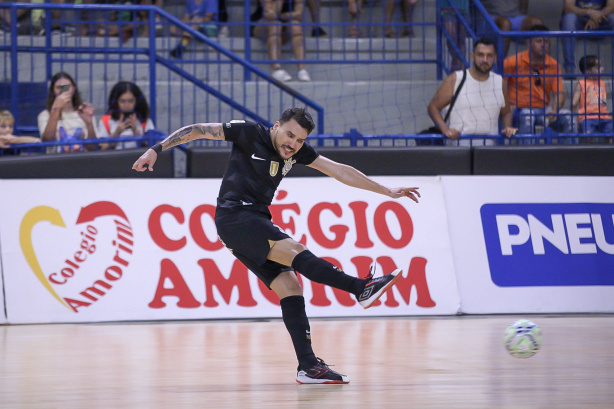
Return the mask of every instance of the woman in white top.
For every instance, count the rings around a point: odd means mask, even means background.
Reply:
[[[40,113],[37,118],[39,131],[43,142],[66,140],[96,139],[94,108],[92,104],[83,102],[78,89],[72,77],[64,72],[58,72],[51,79],[47,101],[45,110]],[[96,149],[97,145],[84,145],[86,149],[91,150]],[[69,150],[61,148],[56,151]]]
[[[112,89],[109,96],[107,113],[101,119],[98,126],[97,132],[98,138],[107,137],[115,138],[143,136],[146,131],[156,129],[150,117],[150,110],[147,101],[140,88],[135,83],[124,81],[120,81]],[[116,143],[110,144],[110,148],[120,149],[137,148],[137,141],[130,141],[128,142]]]

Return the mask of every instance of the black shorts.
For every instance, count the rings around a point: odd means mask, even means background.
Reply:
[[[270,214],[261,212],[255,210],[218,208],[216,209],[215,222],[219,238],[228,249],[269,288],[273,280],[284,271],[293,271],[293,268],[267,259],[268,254],[273,243],[290,237],[277,226],[272,223]]]

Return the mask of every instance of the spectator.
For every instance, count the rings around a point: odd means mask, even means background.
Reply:
[[[28,136],[17,136],[13,135],[14,127],[15,120],[13,115],[7,110],[0,110],[0,148],[8,148],[15,144],[32,143],[39,143],[40,139],[36,137]]]
[[[528,31],[535,25],[543,25],[544,23],[540,18],[528,15],[528,6],[529,0],[481,0],[482,4],[494,21],[500,31]],[[503,53],[504,57],[508,55],[510,44],[509,38],[504,38],[504,48]]]
[[[148,103],[140,88],[135,83],[124,81],[116,83],[110,93],[108,103],[107,113],[101,117],[97,130],[97,135],[99,138],[108,137],[114,138],[143,136],[146,131],[156,129],[150,117],[150,111]],[[109,148],[121,149],[136,148],[138,143],[135,140],[130,142],[112,143]]]
[[[217,27],[216,23],[218,11],[218,0],[187,0],[185,12],[182,18],[182,21],[191,25],[194,29],[199,31],[206,36],[211,38],[217,36]],[[182,38],[175,48],[170,53],[171,57],[181,59],[192,37],[186,33],[182,33]],[[175,35],[178,31],[174,25],[171,30]]]
[[[459,12],[461,16],[465,21],[470,22],[471,20],[469,6],[469,0],[442,0],[441,7],[441,21],[445,29],[449,34],[460,51],[460,55],[456,53],[448,39],[448,49],[452,57],[451,68],[451,72],[465,69],[464,64],[460,56],[465,56],[466,52],[466,30],[465,26],[461,21],[452,7],[450,3],[454,5]]]
[[[267,23],[267,26],[259,25],[255,25],[252,31],[252,35],[256,37],[266,37],[267,53],[270,60],[279,60],[281,55],[281,46],[288,34],[290,35],[292,48],[295,59],[300,61],[304,60],[305,55],[302,25],[302,19],[304,8],[304,4],[303,0],[261,0],[261,17],[258,21]],[[280,63],[276,62],[272,64],[272,71],[271,76],[278,81],[285,82],[292,80],[292,76],[287,71],[282,68]],[[311,80],[310,76],[306,69],[304,63],[299,62],[297,76],[299,81],[307,82]],[[258,9],[251,15],[254,20],[258,19],[259,13]]]
[[[532,36],[527,40],[529,48],[517,54],[506,58],[504,62],[504,72],[508,84],[510,104],[515,107],[514,116],[521,134],[534,133],[535,125],[549,126],[555,130],[567,133],[571,131],[570,110],[563,109],[565,98],[560,67],[557,61],[548,54],[550,47],[550,39],[542,36]],[[545,25],[536,25],[530,31],[550,31]]]
[[[320,37],[328,35],[319,25],[320,21],[320,0],[307,0],[307,7],[309,10],[312,22],[316,25],[314,25],[311,31],[311,37]]]
[[[38,126],[42,141],[58,141],[86,139],[96,139],[94,108],[90,103],[83,102],[76,84],[71,76],[64,72],[58,72],[52,78],[50,83],[46,107],[37,117]],[[90,145],[85,145],[88,150],[96,147]],[[57,149],[62,152],[65,149]]]
[[[614,30],[614,0],[565,0],[564,5],[563,14],[560,25],[562,31],[593,30]],[[574,36],[562,37],[564,62],[564,66],[566,74],[574,74],[575,64],[574,50],[575,48],[575,40]]]
[[[407,23],[407,27],[401,32],[401,37],[413,37],[414,33],[412,24],[413,20],[413,14],[415,6],[418,0],[399,0],[402,13],[403,22]],[[397,0],[386,0],[385,7],[385,21],[386,25],[385,32],[385,37],[392,38],[397,38],[397,31],[395,27],[391,27],[395,6]]]
[[[578,113],[579,126],[581,133],[611,133],[614,131],[613,126],[612,115],[608,112],[605,82],[599,77],[604,71],[597,56],[593,55],[588,55],[580,59],[579,66],[580,72],[587,76],[577,81],[574,92],[572,105],[573,111]]]
[[[499,134],[498,120],[501,116],[502,129],[501,133],[509,138],[516,134],[516,129],[512,127],[512,113],[507,98],[507,86],[500,75],[491,71],[496,60],[496,48],[494,42],[488,38],[481,38],[476,41],[471,55],[473,64],[467,71],[465,83],[461,85],[462,71],[453,72],[441,85],[428,106],[428,114],[441,131],[443,135],[454,141],[458,140],[461,135],[495,135]],[[449,123],[445,122],[441,112],[443,108],[449,105],[459,86],[461,87],[449,117]],[[493,140],[486,140],[485,144],[494,144]],[[470,141],[474,145],[479,141]]]
[[[362,13],[362,6],[363,0],[348,0],[348,12],[350,16],[350,22],[354,24],[358,22],[360,18],[360,14]],[[355,25],[350,25],[348,32],[348,36],[354,38],[358,38],[362,36],[360,29]]]

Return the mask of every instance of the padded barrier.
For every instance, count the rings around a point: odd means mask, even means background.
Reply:
[[[614,146],[532,146],[514,147],[510,146],[494,147],[473,147],[473,174],[478,175],[540,175],[573,176],[614,176]]]
[[[350,165],[371,176],[386,175],[469,175],[471,171],[471,148],[453,147],[379,148],[363,148],[317,148],[318,152],[329,159]],[[187,176],[197,178],[219,178],[223,176],[230,151],[229,149],[209,148],[189,148],[188,153],[188,163]],[[305,166],[296,166],[287,176],[324,176],[320,172]]]
[[[173,156],[171,151],[164,152],[159,156],[154,168],[154,172],[147,171],[140,173],[131,169],[133,164],[143,152],[143,148],[125,150],[56,154],[17,156],[0,156],[0,178],[24,179],[29,178],[114,178],[174,178]]]

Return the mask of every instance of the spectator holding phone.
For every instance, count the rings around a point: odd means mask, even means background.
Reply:
[[[96,139],[94,108],[92,104],[82,101],[77,85],[69,74],[64,72],[58,72],[51,78],[46,107],[38,116],[37,120],[42,142],[90,139]],[[89,150],[95,149],[95,145],[84,145]],[[56,151],[65,151],[65,149],[59,149]]]
[[[140,88],[134,82],[121,81],[114,85],[109,96],[107,112],[102,117],[98,125],[97,134],[99,138],[106,137],[114,138],[143,136],[146,131],[155,129],[154,124],[150,117],[150,109],[147,101]],[[120,149],[137,148],[137,141],[130,141],[117,144],[115,142],[107,147],[111,148]]]

